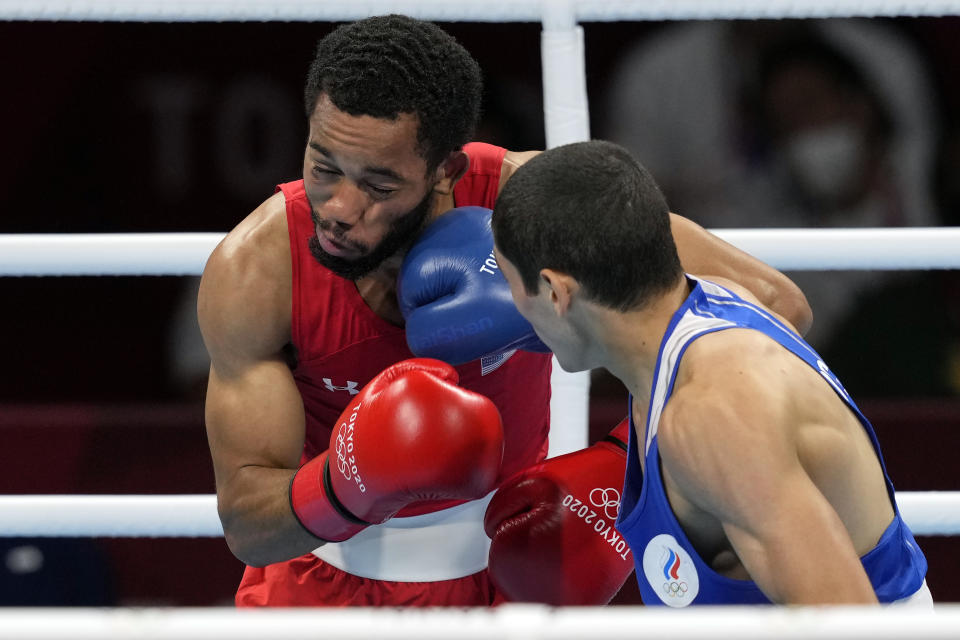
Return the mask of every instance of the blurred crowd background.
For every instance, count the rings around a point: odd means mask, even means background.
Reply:
[[[674,211],[709,227],[950,226],[960,224],[960,82],[952,70],[960,61],[960,17],[910,19],[585,23],[591,135],[625,144],[653,172]],[[296,23],[130,24],[0,22],[1,99],[0,233],[58,233],[204,231],[226,232],[273,192],[274,184],[299,178],[306,129],[300,89],[316,42],[333,25]],[[213,493],[214,486],[203,427],[203,396],[208,363],[195,320],[196,277],[0,277],[0,493]],[[960,423],[960,276],[957,271],[903,272],[790,272],[809,297],[816,320],[808,337],[874,422],[897,490],[960,490],[957,460]],[[242,569],[221,539],[0,539],[0,605],[228,605]],[[517,150],[544,148],[540,70],[540,24],[445,24],[476,57],[485,73],[484,113],[477,139]],[[937,601],[960,601],[960,586],[952,569],[960,562],[960,537],[920,539],[931,561],[929,584]],[[626,411],[623,389],[605,373],[595,371],[591,395],[591,439],[606,433]],[[629,582],[617,602],[637,601]]]

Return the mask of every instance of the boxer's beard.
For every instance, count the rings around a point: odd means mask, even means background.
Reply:
[[[364,244],[346,241],[343,234],[339,234],[336,225],[320,218],[315,209],[311,206],[311,216],[315,224],[325,231],[332,230],[337,241],[359,251],[364,254],[357,258],[347,259],[329,254],[322,249],[316,235],[310,237],[308,244],[311,254],[322,265],[341,277],[355,281],[375,270],[382,262],[396,253],[409,247],[422,229],[433,204],[434,193],[432,189],[413,209],[394,220],[383,239],[371,249]]]

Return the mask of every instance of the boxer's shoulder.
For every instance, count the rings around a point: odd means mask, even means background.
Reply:
[[[282,191],[278,191],[263,202],[226,235],[211,257],[231,264],[248,265],[268,265],[272,263],[289,263],[289,244],[287,230],[285,195]]]
[[[504,156],[501,167],[500,180],[499,188],[502,188],[506,182],[521,166],[540,153],[542,152],[538,150],[528,151],[510,151],[508,150]]]
[[[769,367],[779,367],[783,359],[797,359],[773,338],[761,331],[750,327],[731,327],[723,330],[705,333],[689,343],[680,364],[677,381],[678,387],[688,382],[696,384],[708,383],[728,385],[736,389],[743,389],[745,383],[774,382],[767,377]],[[730,377],[730,371],[735,371],[737,375]]]
[[[750,329],[729,329],[708,334],[691,343],[677,373],[672,392],[660,416],[657,433],[663,467],[686,495],[726,494],[722,488],[731,469],[759,469],[754,456],[762,458],[766,469],[771,469],[789,454],[793,403],[789,400],[795,379],[791,362],[784,359],[783,354],[802,365],[801,361],[761,333]]]
[[[283,193],[279,192],[266,200],[234,228],[213,251],[205,266],[198,299],[199,320],[208,344],[218,336],[231,342],[235,339],[254,347],[258,344],[271,351],[289,341],[291,283],[291,262]]]
[[[275,285],[289,280],[291,269],[285,205],[283,192],[278,192],[266,200],[229,232],[212,253],[205,268],[205,272],[215,271],[219,276],[229,278],[232,285],[244,287],[256,286],[261,282]]]

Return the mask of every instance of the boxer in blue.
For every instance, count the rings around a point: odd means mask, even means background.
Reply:
[[[620,146],[595,140],[552,149],[526,163],[502,190],[492,215],[497,258],[518,309],[567,371],[605,367],[625,383],[632,396],[626,479],[617,527],[631,547],[642,597],[647,605],[783,603],[933,603],[925,582],[926,560],[900,515],[873,429],[830,369],[788,321],[761,304],[749,291],[727,279],[685,274],[671,238],[667,204],[650,175]]]

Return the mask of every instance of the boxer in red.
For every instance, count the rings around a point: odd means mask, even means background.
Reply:
[[[426,344],[406,334],[396,282],[403,258],[428,226],[459,206],[490,207],[514,170],[534,154],[469,143],[479,113],[480,71],[468,53],[436,25],[398,16],[370,18],[338,28],[320,41],[304,92],[309,129],[301,180],[284,184],[230,232],[207,261],[199,296],[199,321],[211,361],[205,419],[217,485],[218,507],[228,546],[247,567],[236,597],[238,605],[489,605],[500,597],[486,569],[491,543],[482,526],[491,488],[517,473],[536,470],[547,453],[550,355],[522,349],[540,349],[528,325],[519,325],[503,277],[477,281],[463,304],[484,304],[502,347],[470,353],[473,334],[461,327],[452,331],[447,311],[458,309],[458,296],[443,292],[449,282],[412,286],[448,298],[444,304],[426,294],[404,304],[407,314],[424,307],[454,358],[437,351],[432,356],[458,363],[456,374],[416,371],[399,374],[391,366],[415,356],[408,344]],[[802,294],[783,275],[731,247],[688,220],[674,216],[674,235],[687,270],[726,274],[802,325],[810,320]],[[469,392],[490,398],[503,421],[502,456],[489,486],[490,460],[445,447],[428,446],[453,427],[429,413],[436,404],[475,414],[479,406]],[[397,454],[362,457],[362,467],[348,459],[350,424],[354,433]],[[587,449],[570,469],[579,474],[609,462]],[[363,419],[366,403],[354,416],[357,400],[375,394],[378,419]],[[386,369],[390,393],[368,391],[368,384]],[[489,422],[481,420],[469,437],[491,443]],[[397,446],[412,434],[423,434],[427,445],[415,449]],[[545,510],[566,508],[543,493],[536,503]],[[535,588],[509,594],[512,599],[541,600]],[[568,584],[578,585],[583,565],[572,566]],[[566,570],[562,560],[544,579],[554,580]],[[459,236],[477,240],[468,218]],[[461,250],[446,240],[449,264]],[[407,399],[410,374],[419,380]],[[501,522],[517,515],[500,512]]]

